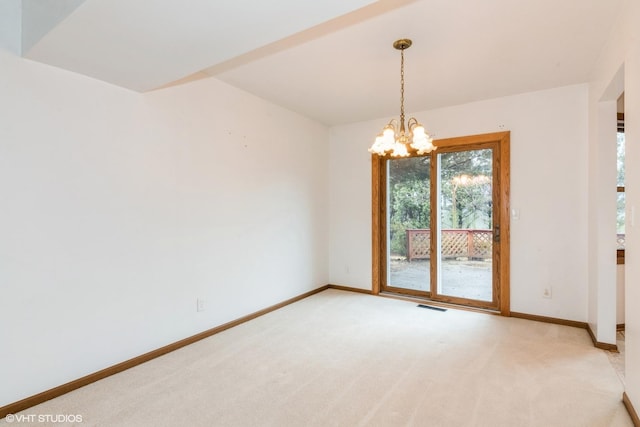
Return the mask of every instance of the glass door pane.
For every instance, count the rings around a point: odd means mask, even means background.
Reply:
[[[392,159],[388,161],[387,180],[387,271],[386,289],[391,290],[398,289],[407,290],[415,294],[428,294],[430,290],[430,260],[431,256],[430,245],[430,217],[431,213],[430,194],[430,169],[431,161],[430,157],[412,157],[408,158]]]
[[[438,154],[437,181],[439,220],[436,247],[439,254],[437,270],[438,281],[435,291],[436,296],[444,300],[462,299],[490,302],[494,301],[493,288],[493,187],[493,148],[449,152]]]

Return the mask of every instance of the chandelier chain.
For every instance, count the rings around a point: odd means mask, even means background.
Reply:
[[[405,117],[404,104],[404,49],[402,49],[401,52],[401,107],[400,122],[402,130],[404,130]]]

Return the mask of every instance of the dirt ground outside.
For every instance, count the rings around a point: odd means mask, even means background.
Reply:
[[[463,258],[442,260],[442,287],[439,293],[446,295],[485,301],[492,301],[492,264],[491,260],[480,261]],[[410,262],[403,258],[396,257],[391,260],[389,282],[391,286],[408,289],[430,291],[430,260],[414,260]]]

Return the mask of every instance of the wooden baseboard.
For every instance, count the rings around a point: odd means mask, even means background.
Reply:
[[[522,318],[522,319],[538,321],[540,322],[556,324],[568,326],[575,327],[583,329],[587,329],[588,324],[586,322],[582,322],[563,319],[544,316],[522,313],[511,311],[511,317]]]
[[[450,309],[474,312],[495,315],[500,315],[499,311],[481,308],[449,303],[447,302],[437,301],[427,298],[405,294],[401,294],[384,291],[376,295],[380,297],[412,302],[418,304],[423,304]]]
[[[429,305],[460,310],[493,314],[499,314],[499,312],[492,310],[487,310],[485,309],[441,302],[410,295],[398,294],[387,292],[375,293],[371,290],[350,287],[339,285],[329,284],[327,288],[345,291],[354,292],[394,299],[422,304],[426,303]]]
[[[51,389],[7,405],[0,408],[0,419],[4,418],[9,414],[14,414],[82,387],[156,358],[241,324],[318,293],[330,288],[330,285],[325,285],[316,289],[229,322],[141,355],[83,377]]]
[[[593,342],[595,347],[601,349],[610,351],[615,352],[619,352],[616,344],[613,344],[598,342],[594,332],[593,331],[590,325],[587,324],[587,330]]]
[[[371,295],[374,293],[370,290],[364,289],[345,286],[332,284],[330,284],[326,286],[328,289],[332,289],[346,291],[360,293]]]
[[[513,317],[543,322],[575,327],[586,329],[590,336],[596,348],[616,352],[618,351],[617,345],[613,344],[598,342],[596,337],[589,324],[585,322],[581,322],[556,318],[549,317],[515,312],[511,312],[511,316]]]
[[[629,398],[625,391],[623,394],[623,403],[629,414],[635,427],[640,427],[640,418]]]
[[[617,344],[611,344],[598,342],[588,323],[557,318],[516,312],[510,312],[510,316],[523,319],[574,327],[587,330],[596,348],[614,352],[618,352]],[[338,285],[329,284],[327,288],[361,293],[370,294],[374,293],[369,290]],[[423,302],[425,300],[403,295],[379,293],[378,296],[414,302]],[[467,310],[472,311],[486,312],[491,314],[495,314],[494,312],[462,306],[450,305],[429,300],[429,304],[452,308]],[[621,326],[624,331],[624,325],[617,325],[619,331]]]
[[[617,345],[613,344],[598,342],[591,328],[588,323],[557,318],[516,312],[510,312],[510,316],[523,319],[555,324],[586,329],[590,336],[596,348],[614,352],[618,352]],[[495,312],[463,306],[451,305],[428,300],[429,304],[439,306],[458,309],[496,314]],[[408,301],[422,303],[426,300],[408,296],[386,293],[380,293],[378,296]],[[329,284],[327,288],[369,294],[374,294],[369,290]],[[621,326],[624,331],[624,325],[617,325],[619,331]]]

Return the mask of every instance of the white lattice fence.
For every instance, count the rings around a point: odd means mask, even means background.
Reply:
[[[472,238],[472,250],[468,257],[477,258],[492,258],[492,250],[493,234],[491,230],[470,230]]]
[[[414,259],[426,259],[430,258],[430,229],[422,229],[420,230],[407,230],[407,253],[409,260]]]
[[[626,237],[626,235],[624,234],[617,234],[617,249],[625,249]]]
[[[485,259],[492,257],[492,230],[457,229],[442,230],[442,256],[450,258],[460,257],[477,258]],[[413,259],[426,259],[430,258],[430,244],[431,242],[429,229],[406,229],[407,247],[407,257],[410,262]]]
[[[461,257],[468,256],[469,252],[469,233],[465,230],[443,230],[441,242],[442,248],[442,257]]]

